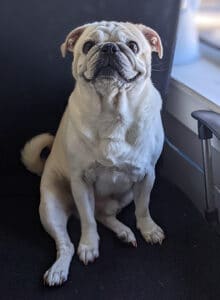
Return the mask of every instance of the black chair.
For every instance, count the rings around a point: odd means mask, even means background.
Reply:
[[[38,211],[39,201],[39,178],[27,172],[20,161],[20,150],[26,141],[33,136],[43,132],[55,133],[74,83],[71,74],[71,58],[62,59],[59,48],[67,33],[74,27],[95,20],[127,20],[148,25],[157,30],[162,39],[165,54],[162,62],[153,54],[152,78],[155,85],[161,93],[165,102],[173,56],[180,0],[140,0],[136,1],[116,0],[105,0],[63,1],[53,0],[39,1],[29,0],[15,1],[10,0],[1,2],[0,15],[1,24],[0,29],[1,42],[0,53],[2,81],[0,87],[1,102],[0,131],[1,150],[0,155],[1,184],[0,195],[1,200],[0,219],[0,298],[5,300],[14,299],[85,299],[106,300],[110,299],[123,300],[145,299],[158,300],[191,299],[195,300],[220,299],[219,279],[220,275],[220,242],[186,196],[164,178],[158,177],[152,196],[151,212],[154,218],[165,230],[167,237],[162,246],[146,244],[135,227],[134,206],[129,206],[119,217],[131,227],[137,238],[138,248],[134,249],[123,244],[108,230],[99,224],[98,228],[101,239],[99,259],[93,264],[86,267],[81,264],[75,254],[71,267],[68,282],[61,288],[45,288],[42,283],[42,275],[54,260],[55,250],[54,243],[41,227]],[[78,244],[80,233],[80,226],[77,220],[71,218],[68,228],[74,244]]]
[[[220,140],[220,114],[210,111],[203,110],[199,110],[192,113],[192,117],[198,121],[198,136],[201,141],[203,160],[204,179],[205,185],[205,193],[206,207],[205,216],[207,220],[211,225],[218,226],[216,229],[219,230],[219,220],[218,211],[215,206],[214,195],[214,185],[213,176],[212,159],[211,140],[214,134]]]
[[[179,0],[167,0],[162,2],[157,0],[143,0],[127,2],[126,0],[101,0],[67,1],[49,0],[36,4],[34,0],[23,0],[22,2],[6,1],[1,10],[1,68],[4,75],[4,85],[0,85],[1,99],[0,138],[3,146],[0,160],[1,170],[4,175],[3,189],[8,193],[8,184],[10,185],[12,179],[18,193],[33,193],[31,183],[27,186],[27,177],[20,163],[20,150],[26,141],[36,134],[47,131],[54,133],[56,130],[74,84],[71,72],[71,55],[63,59],[60,52],[60,46],[69,31],[78,26],[96,20],[120,20],[146,24],[154,28],[161,36],[164,48],[164,57],[161,62],[154,53],[153,62],[153,82],[160,91],[163,97],[166,98],[169,77],[174,49],[175,38],[179,8]]]

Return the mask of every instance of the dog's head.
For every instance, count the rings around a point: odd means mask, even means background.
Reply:
[[[151,52],[156,51],[161,59],[163,55],[163,49],[159,35],[152,29],[141,24],[136,24],[120,22],[107,22],[103,21],[84,25],[73,30],[68,34],[65,41],[61,46],[61,51],[64,58],[67,50],[73,52],[74,58],[72,67],[73,75],[76,80],[83,80],[93,85],[98,89],[104,89],[108,86],[113,86],[121,89],[125,87],[135,86],[138,81],[145,79],[151,75]]]

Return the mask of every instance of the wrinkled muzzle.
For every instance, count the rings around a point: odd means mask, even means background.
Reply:
[[[112,80],[118,80],[126,82],[132,82],[138,77],[139,73],[135,68],[135,61],[127,54],[125,49],[123,49],[123,45],[118,44],[109,42],[100,46],[98,51],[97,51],[89,58],[87,66],[87,70],[84,75],[87,80],[92,81],[101,79]]]

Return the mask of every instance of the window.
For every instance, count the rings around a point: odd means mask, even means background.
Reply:
[[[201,46],[205,48],[205,50],[211,53],[212,53],[212,57],[214,55],[217,60],[217,61],[220,65],[220,0],[201,0],[201,4],[196,16],[196,22],[198,27],[200,40],[202,45]]]

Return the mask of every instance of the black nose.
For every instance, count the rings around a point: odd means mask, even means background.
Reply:
[[[118,51],[118,46],[116,44],[112,43],[105,43],[102,48],[101,51],[102,52],[108,54],[113,54]]]

